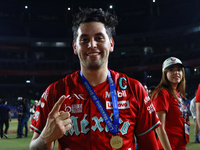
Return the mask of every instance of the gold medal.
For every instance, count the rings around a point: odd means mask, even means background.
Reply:
[[[122,147],[123,143],[123,140],[120,136],[116,135],[118,136],[113,136],[110,140],[110,144],[112,148],[116,149],[120,149]]]

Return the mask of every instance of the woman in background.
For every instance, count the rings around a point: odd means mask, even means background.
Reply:
[[[32,119],[35,112],[35,106],[36,105],[32,104],[30,106],[30,123],[32,123]],[[32,129],[30,129],[30,132],[32,132]]]
[[[160,82],[158,86],[154,89],[152,100],[156,110],[159,118],[162,123],[162,125],[156,129],[156,132],[159,138],[158,141],[159,149],[162,150],[185,150],[187,142],[189,142],[189,117],[187,112],[187,108],[183,103],[182,98],[185,98],[185,74],[184,67],[180,59],[174,57],[170,57],[163,62],[162,71],[162,77]]]
[[[196,94],[196,101],[195,99],[196,107],[196,121],[197,125],[199,128],[200,130],[200,85],[199,83],[198,88]]]

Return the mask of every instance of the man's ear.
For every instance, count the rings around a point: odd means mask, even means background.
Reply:
[[[111,52],[115,51],[114,50],[114,39],[112,37],[110,40],[110,46],[111,44],[110,51]]]
[[[77,51],[76,46],[76,42],[74,40],[72,45],[74,50],[74,54],[77,55],[78,54]]]

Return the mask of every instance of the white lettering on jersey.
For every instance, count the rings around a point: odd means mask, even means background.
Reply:
[[[87,114],[85,114],[83,119],[80,122],[80,124],[78,122],[78,120],[80,120],[80,118],[72,116],[70,118],[72,121],[71,126],[72,124],[72,128],[64,134],[66,135],[64,136],[68,136],[69,133],[71,135],[76,134],[77,136],[80,135],[82,132],[82,134],[86,134],[91,130],[95,131],[98,130],[101,132],[103,132],[105,129],[105,132],[109,132],[109,130],[107,126],[107,125],[103,128],[101,123],[104,122],[103,118],[101,117],[99,118],[95,116],[91,119],[93,120],[95,124],[92,126],[91,127],[89,121],[87,121]],[[120,129],[119,128],[119,133],[120,131],[122,135],[128,134],[127,133],[130,125],[129,121],[123,122],[120,117],[119,119],[119,123],[122,125]],[[110,117],[112,120],[113,115],[112,113]],[[79,129],[79,125],[80,125],[81,129],[81,132]]]
[[[153,104],[152,104],[148,106],[147,109],[148,110],[150,114],[155,111],[155,108]]]
[[[41,101],[39,101],[37,105],[38,106],[42,105],[41,104]]]
[[[66,105],[65,103],[65,112],[71,112],[71,107]]]
[[[41,102],[41,107],[42,109],[45,105],[45,103],[43,102]]]
[[[46,101],[47,101],[47,98],[49,93],[45,92],[44,92],[41,97]]]
[[[150,102],[150,98],[149,97],[145,97],[144,101],[146,105],[148,102],[149,100]]]
[[[121,109],[129,109],[130,107],[129,101],[118,101],[118,108]],[[106,109],[113,109],[113,107],[112,102],[108,101],[106,101]]]
[[[39,117],[40,112],[38,111],[36,111],[33,116],[33,120],[34,118],[37,122]]]
[[[80,100],[86,100],[86,98],[84,98],[84,94],[71,94],[73,95],[68,95],[67,94],[66,99],[71,99],[75,97],[76,98]]]
[[[124,90],[120,92],[118,90],[117,92],[117,97],[127,97],[126,91]],[[106,91],[105,94],[105,98],[110,98],[111,96],[110,92]]]
[[[155,107],[154,106],[150,101],[150,99],[148,95],[147,97],[145,97],[144,101],[145,105],[149,105],[147,106],[147,110],[149,111],[149,115],[150,114],[155,111]],[[149,104],[149,102],[150,102],[150,103]]]

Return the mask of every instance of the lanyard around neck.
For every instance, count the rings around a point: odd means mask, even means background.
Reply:
[[[115,85],[113,79],[112,79],[110,71],[108,69],[108,78],[110,89],[112,101],[113,107],[113,113],[114,115],[113,120],[113,124],[112,122],[106,111],[101,102],[97,96],[93,89],[87,80],[81,72],[80,73],[81,80],[86,89],[90,95],[92,99],[93,100],[105,121],[110,132],[114,135],[118,133],[119,131],[119,114],[118,103],[116,91]]]

